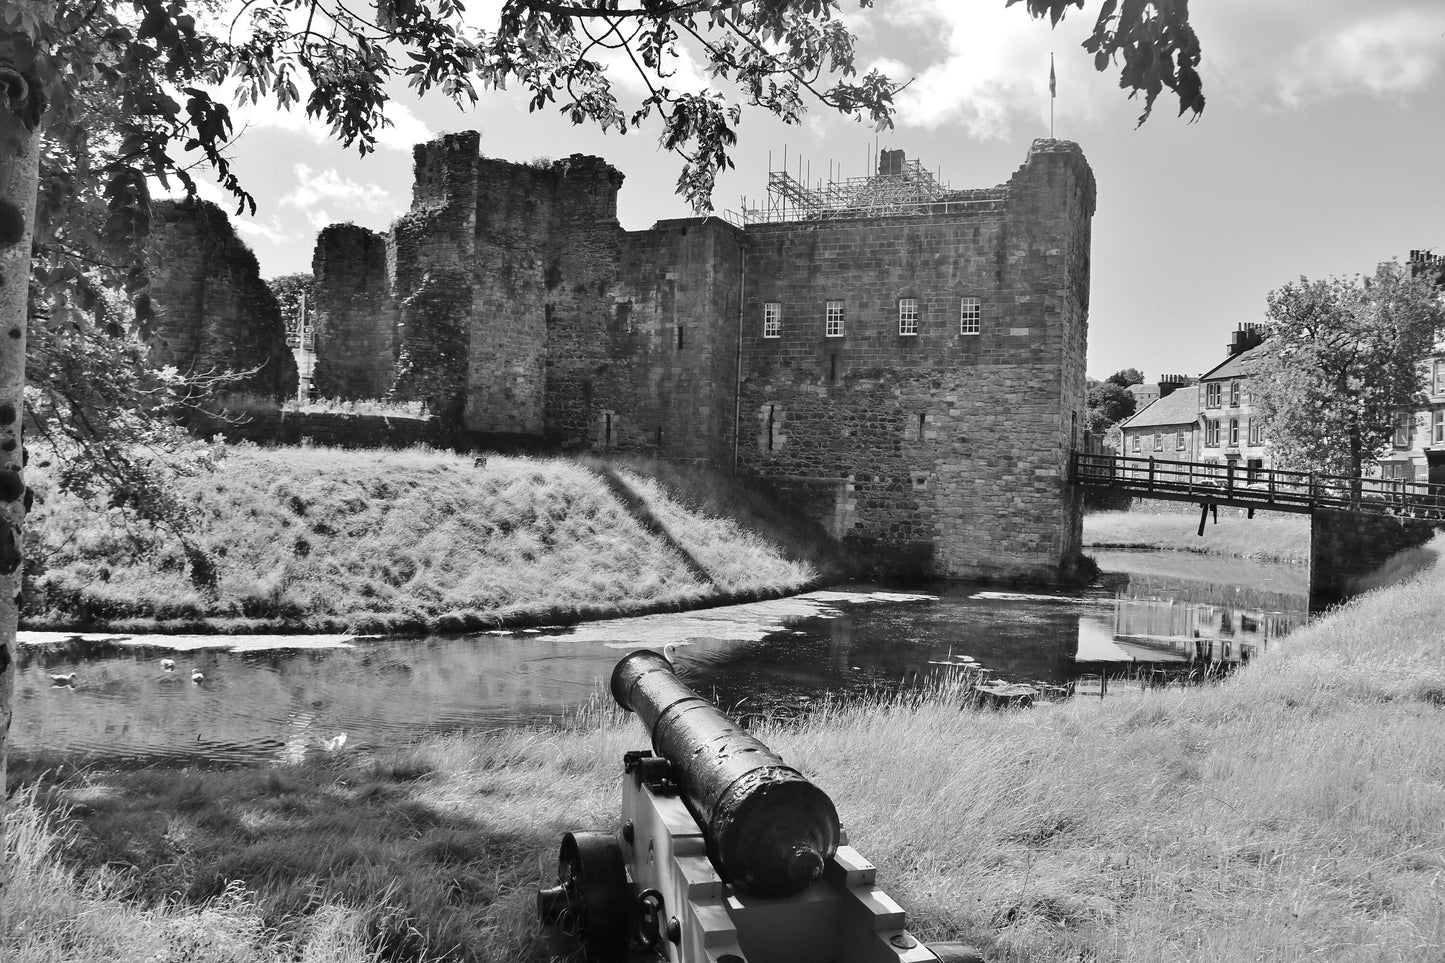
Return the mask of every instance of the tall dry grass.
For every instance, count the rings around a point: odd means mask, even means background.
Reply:
[[[330,963],[368,963],[378,958],[368,949],[367,926],[370,913],[322,900],[287,939],[261,920],[251,895],[239,884],[228,885],[218,896],[188,906],[156,900],[144,905],[123,897],[128,885],[110,867],[91,867],[83,877],[56,857],[75,827],[63,831],[36,806],[34,788],[18,793],[8,801],[5,822],[7,883],[0,891],[0,949],[6,963]]]
[[[421,448],[398,452],[315,448],[265,449],[236,445],[216,474],[178,481],[195,522],[193,540],[215,565],[216,591],[192,584],[188,554],[178,539],[162,531],[125,530],[118,512],[96,513],[37,479],[42,502],[32,519],[37,536],[24,622],[29,627],[318,631],[462,630],[518,620],[557,621],[695,604],[730,593],[782,594],[818,578],[818,567],[784,537],[766,539],[746,522],[706,516],[633,471],[628,475],[672,535],[665,538],[617,497],[596,468],[569,460],[493,457],[478,465],[469,457]],[[705,561],[705,573],[689,566],[684,555]]]
[[[804,720],[761,727],[760,735],[832,794],[854,845],[880,866],[879,884],[909,910],[912,927],[927,939],[964,939],[983,947],[990,959],[1036,963],[1307,961],[1438,963],[1445,955],[1445,627],[1440,619],[1445,573],[1438,565],[1409,581],[1367,594],[1281,642],[1221,684],[1059,704],[1022,712],[959,711],[962,694],[945,686],[925,696],[826,705]],[[353,905],[366,893],[386,892],[368,925],[394,960],[550,960],[560,948],[535,926],[533,893],[554,872],[556,847],[564,830],[616,826],[622,751],[645,743],[636,721],[597,704],[567,729],[463,734],[318,768],[169,777],[165,773],[88,775],[47,789],[47,806],[69,801],[86,832],[74,836],[67,858],[91,865],[129,861],[137,877],[203,901],[224,892],[229,878],[252,890],[266,926],[284,927],[306,920],[306,886],[318,903]],[[141,818],[186,841],[193,872],[163,841],[148,840]],[[189,890],[179,885],[200,866],[205,885]]]

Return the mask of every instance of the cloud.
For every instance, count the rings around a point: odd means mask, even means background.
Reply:
[[[1274,106],[1293,107],[1349,96],[1391,97],[1427,90],[1438,83],[1445,58],[1445,8],[1435,0],[1376,0],[1369,5],[1341,0],[1313,0],[1308,14],[1243,0],[1224,0],[1218,8],[1198,7],[1195,16],[1205,54],[1206,94],[1211,84],[1236,99],[1265,100]]]
[[[266,241],[273,244],[281,244],[289,238],[284,230],[279,219],[273,216],[268,222],[262,222],[251,217],[241,216],[233,219],[232,224],[236,232],[248,238],[253,238]]]
[[[397,206],[388,192],[376,184],[366,184],[344,177],[334,167],[318,171],[303,163],[293,166],[298,186],[281,197],[279,204],[307,211],[324,200],[343,201],[349,205],[374,209],[384,209]]]
[[[1050,51],[1056,52],[1060,115],[1075,124],[1116,111],[1123,100],[1116,68],[1097,73],[1080,46],[1097,16],[1098,2],[1068,13],[1056,30],[1027,16],[1020,6],[953,0],[898,0],[869,12],[867,37],[859,52],[876,57],[896,79],[914,78],[897,99],[899,125],[933,128],[956,124],[978,139],[1005,138],[1014,124],[1035,122],[1049,113],[1048,66]],[[1191,19],[1201,40],[1206,97],[1245,106],[1295,107],[1348,96],[1400,96],[1440,85],[1445,54],[1445,5],[1438,0],[1310,0],[1308,4],[1261,3],[1257,0],[1213,0],[1191,6]],[[1166,90],[1160,102],[1168,110]]]

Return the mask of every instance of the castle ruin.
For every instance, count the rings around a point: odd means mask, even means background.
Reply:
[[[713,463],[766,483],[886,570],[944,577],[1050,578],[1080,550],[1080,504],[1066,477],[1082,414],[1094,177],[1077,144],[1039,139],[1008,183],[986,190],[943,192],[899,152],[885,152],[868,199],[838,185],[811,192],[785,176],[773,186],[793,200],[740,226],[714,216],[658,222],[650,231],[623,231],[615,213],[623,175],[597,157],[575,155],[543,167],[481,157],[478,133],[466,131],[416,146],[413,204],[386,235],[343,224],[322,230],[314,254],[316,386],[322,396],[424,399],[435,414],[485,439],[531,439],[557,450],[628,451]],[[908,188],[901,202],[878,187]]]

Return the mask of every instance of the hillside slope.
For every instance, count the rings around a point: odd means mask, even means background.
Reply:
[[[182,631],[445,631],[534,622],[555,622],[789,593],[838,572],[828,540],[714,473],[638,463],[494,457],[480,465],[467,456],[431,450],[355,451],[311,447],[266,449],[243,445],[232,448],[216,473],[179,481],[180,496],[193,518],[191,539],[215,567],[215,588],[199,585],[181,540],[171,533],[128,530],[119,512],[95,513],[40,478],[31,482],[42,496],[31,519],[36,541],[31,553],[23,627]]]

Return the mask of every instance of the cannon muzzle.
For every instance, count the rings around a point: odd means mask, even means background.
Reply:
[[[654,752],[669,762],[681,797],[704,832],[713,863],[726,881],[744,892],[769,899],[794,895],[818,880],[839,846],[840,828],[836,810],[829,796],[677,678],[668,659],[650,650],[638,650],[617,663],[611,678],[611,691],[620,706],[637,714],[649,733]]]

